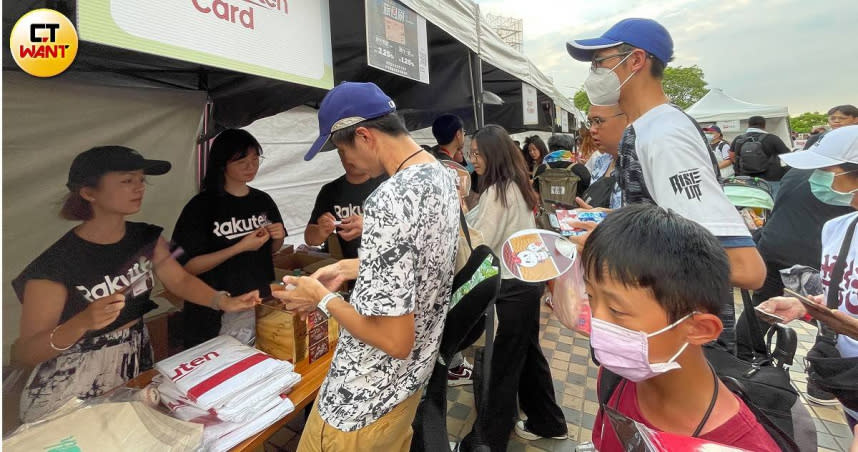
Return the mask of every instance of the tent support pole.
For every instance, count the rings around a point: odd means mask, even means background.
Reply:
[[[479,129],[485,125],[484,112],[484,107],[482,73],[482,62],[478,55],[473,52],[469,52],[469,65],[471,72],[472,93],[474,110],[474,117],[476,128]]]

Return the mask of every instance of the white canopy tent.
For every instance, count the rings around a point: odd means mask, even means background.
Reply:
[[[720,127],[725,138],[730,141],[748,128],[748,119],[752,116],[761,116],[766,119],[766,130],[782,139],[791,148],[791,141],[788,121],[789,113],[787,107],[749,103],[729,96],[720,89],[714,87],[702,98],[685,111],[703,126],[715,124]]]

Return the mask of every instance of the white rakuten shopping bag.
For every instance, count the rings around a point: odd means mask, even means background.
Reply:
[[[290,363],[275,359],[256,349],[242,344],[237,340],[229,336],[219,336],[204,343],[161,361],[155,365],[157,370],[175,384],[177,388],[199,407],[206,410],[216,407],[220,402],[266,378],[273,373],[294,370]]]

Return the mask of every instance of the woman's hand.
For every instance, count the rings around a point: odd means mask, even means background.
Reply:
[[[244,236],[236,245],[241,252],[255,251],[262,247],[266,243],[267,243],[270,237],[269,231],[264,227],[258,229],[251,233]]]
[[[113,323],[118,317],[125,304],[125,295],[120,293],[114,293],[114,294],[94,300],[85,310],[75,316],[81,321],[80,325],[88,331],[99,330]]]
[[[276,240],[281,240],[286,238],[286,232],[284,226],[282,222],[274,223],[265,226],[271,239]]]
[[[241,311],[253,308],[255,306],[260,303],[259,290],[255,290],[236,297],[229,297],[224,299],[220,302],[218,307],[225,312],[232,312]]]
[[[272,292],[272,295],[280,300],[286,309],[304,315],[315,310],[318,304],[325,295],[330,292],[320,281],[312,277],[299,277],[287,276],[282,279],[287,286],[286,290],[280,290]],[[290,289],[290,285],[294,287]]]

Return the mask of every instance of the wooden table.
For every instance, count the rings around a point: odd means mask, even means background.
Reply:
[[[306,359],[296,364],[295,371],[301,375],[301,381],[294,386],[288,397],[295,406],[294,410],[264,430],[249,438],[233,448],[232,452],[249,452],[261,447],[265,441],[286,424],[298,417],[303,415],[304,408],[314,400],[329,369],[335,345],[333,345],[330,352],[318,360],[311,364]],[[158,372],[153,369],[140,375],[125,385],[134,388],[142,388],[148,385]]]

